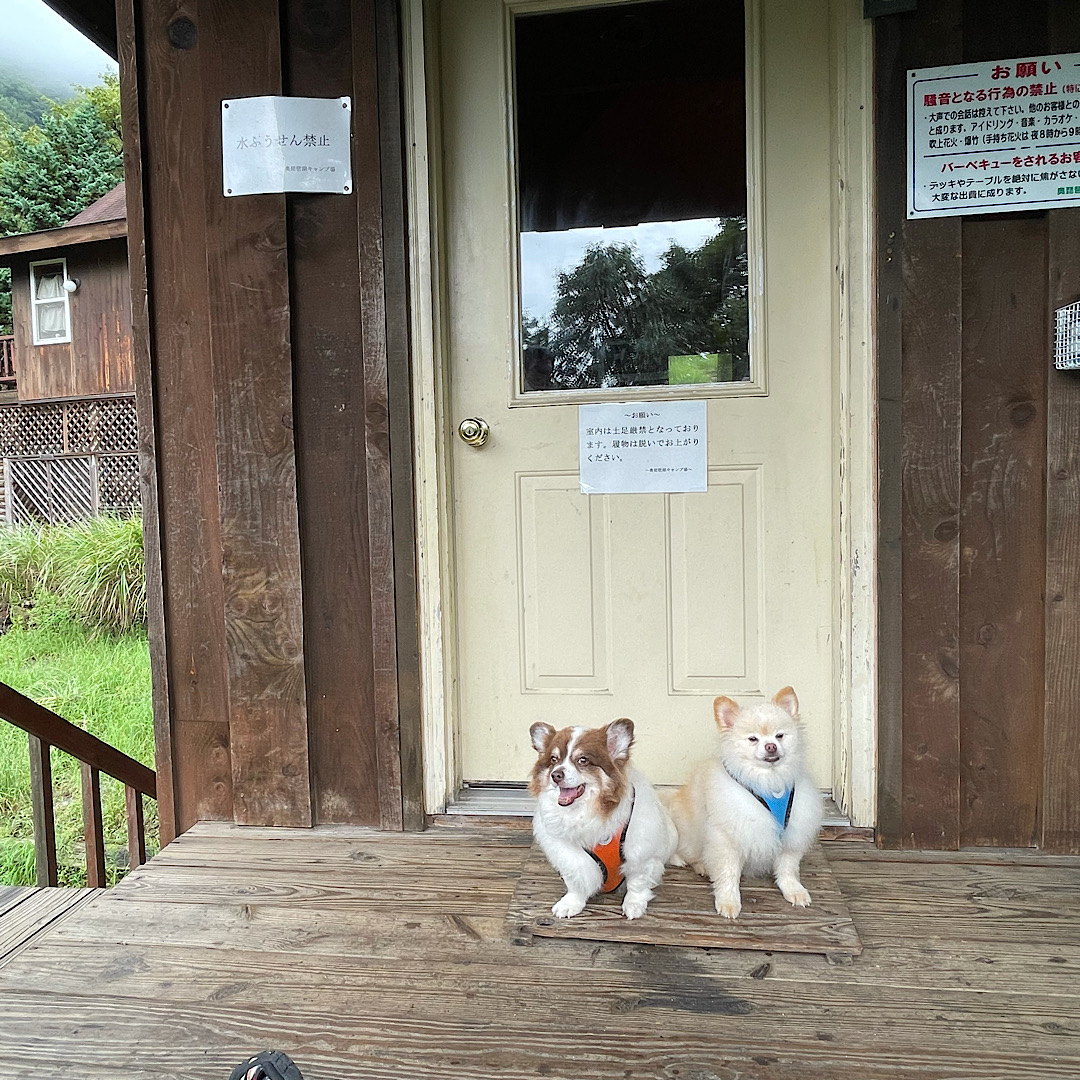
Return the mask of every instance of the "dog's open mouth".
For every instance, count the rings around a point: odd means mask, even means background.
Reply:
[[[585,786],[584,784],[574,788],[569,788],[559,787],[559,797],[558,801],[560,806],[570,806],[575,800],[584,795],[585,791]]]

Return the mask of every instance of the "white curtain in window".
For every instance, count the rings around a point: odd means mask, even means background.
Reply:
[[[65,306],[63,300],[56,302],[45,303],[37,305],[38,329],[40,338],[64,337],[66,333]]]
[[[38,278],[36,292],[36,300],[49,300],[63,297],[63,269],[54,270],[50,268],[47,272],[38,271]]]

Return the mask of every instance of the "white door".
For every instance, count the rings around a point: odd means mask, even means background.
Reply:
[[[482,447],[452,435],[451,466],[459,777],[470,782],[523,780],[534,756],[527,735],[532,722],[593,725],[629,715],[636,723],[636,763],[657,783],[677,782],[714,741],[711,701],[718,693],[749,701],[793,684],[809,727],[813,765],[822,786],[831,786],[837,506],[833,400],[833,146],[827,1],[747,0],[749,15],[728,0],[671,0],[600,7],[569,3],[443,0],[437,13],[450,424],[478,417],[490,430]],[[689,494],[580,494],[578,473],[578,404],[599,401],[663,401],[673,397],[707,401],[708,491]],[[745,261],[740,262],[739,233],[748,221]]]

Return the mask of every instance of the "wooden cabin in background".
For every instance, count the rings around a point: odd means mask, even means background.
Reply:
[[[1080,851],[1080,533],[1080,381],[1050,363],[1053,310],[1080,297],[1080,208],[909,221],[905,215],[906,73],[909,69],[1080,51],[1080,8],[1071,0],[921,0],[908,11],[865,19],[862,0],[716,3],[695,14],[714,28],[682,36],[694,62],[654,63],[694,5],[672,0],[678,18],[654,34],[647,5],[386,0],[250,0],[227,4],[124,0],[111,3],[67,0],[55,5],[119,56],[124,104],[128,216],[163,837],[205,818],[274,826],[345,822],[414,830],[468,792],[522,780],[530,758],[524,715],[546,708],[557,721],[629,714],[638,721],[640,763],[661,762],[666,781],[709,744],[714,693],[756,698],[792,682],[804,706],[819,777],[849,821],[887,846],[1004,846]],[[747,217],[751,377],[717,390],[664,386],[662,396],[708,401],[710,490],[701,496],[582,496],[577,489],[576,406],[606,396],[568,383],[537,398],[518,371],[519,230],[589,227],[612,163],[620,177],[617,223],[674,218],[705,201]],[[222,100],[261,95],[351,97],[353,187],[347,194],[227,196],[222,187]],[[689,102],[722,101],[723,152],[688,166],[672,140],[694,129]],[[608,72],[583,43],[623,16],[614,40],[630,59]],[[580,49],[553,78],[551,40]],[[47,367],[31,385],[55,392],[59,368]],[[683,170],[695,178],[672,200],[665,194]],[[733,184],[700,184],[720,168]],[[507,123],[526,104],[532,125]]]
[[[14,524],[32,521],[61,522],[105,512],[131,513],[139,508],[137,442],[125,189],[123,182],[59,228],[0,238],[0,265],[12,269],[13,335],[4,342],[4,366],[0,382],[0,457],[3,463],[1,520]]]

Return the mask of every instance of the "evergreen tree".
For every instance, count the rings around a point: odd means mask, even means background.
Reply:
[[[720,357],[714,377],[737,382],[749,378],[746,219],[725,218],[716,234],[692,251],[673,242],[662,256],[660,268],[650,275],[636,251],[626,244],[595,245],[587,249],[579,264],[557,276],[555,302],[549,324],[526,317],[522,334],[525,349],[544,349],[551,375],[547,389],[666,384],[672,376],[672,358]]]

